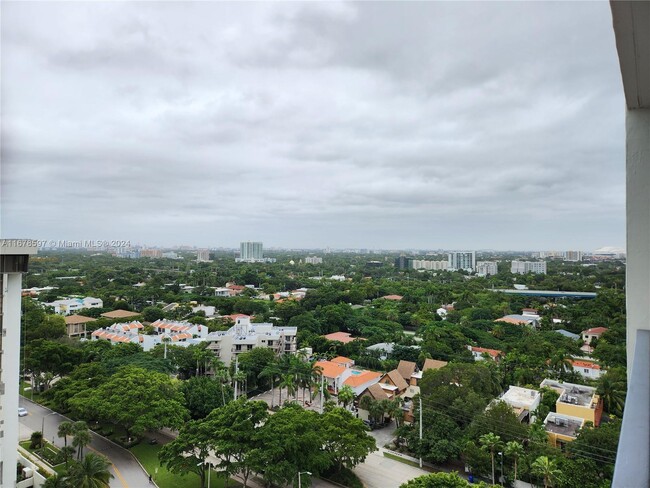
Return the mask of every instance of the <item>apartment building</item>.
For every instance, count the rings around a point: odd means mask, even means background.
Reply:
[[[241,352],[247,352],[258,347],[263,347],[271,349],[278,355],[289,354],[295,354],[297,347],[296,337],[297,327],[281,327],[275,326],[271,323],[250,323],[250,317],[238,317],[232,327],[226,331],[220,331],[207,334],[206,339],[208,343],[207,348],[215,353],[227,367]]]
[[[208,249],[202,249],[197,251],[197,262],[210,262],[210,253]]]
[[[576,439],[580,428],[584,427],[585,421],[583,418],[551,412],[550,412],[544,420],[544,426],[548,436],[549,442],[555,447],[563,449],[566,444]]]
[[[479,276],[485,276],[496,275],[498,272],[498,265],[496,261],[478,261],[476,264],[476,274]]]
[[[475,251],[456,251],[448,253],[448,268],[451,270],[460,270],[473,271],[476,266],[476,256]]]
[[[547,270],[546,263],[545,261],[515,261],[517,260],[511,262],[511,273],[516,274],[525,274],[529,273],[540,274],[546,274]]]
[[[321,257],[317,257],[315,256],[313,257],[306,257],[305,259],[305,263],[308,264],[312,264],[314,265],[323,263],[323,259]]]
[[[19,381],[20,371],[19,366],[21,323],[21,294],[22,274],[27,272],[29,256],[37,253],[37,242],[28,240],[0,239],[0,405],[0,488],[12,488],[16,487],[17,471],[17,449],[19,437],[17,412],[19,405]]]
[[[75,314],[73,315],[69,315],[64,318],[66,324],[67,332],[68,337],[77,337],[81,336],[86,337],[87,325],[88,323],[96,321],[96,319],[80,315]]]
[[[430,271],[445,270],[449,269],[449,262],[444,260],[437,261],[433,260],[423,260],[411,259],[410,262],[410,267],[417,270],[421,270],[421,269]]]

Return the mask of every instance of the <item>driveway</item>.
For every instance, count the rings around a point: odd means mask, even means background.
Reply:
[[[114,477],[110,483],[110,487],[121,488],[145,488],[153,486],[148,482],[148,477],[130,452],[109,441],[102,437],[92,433],[92,442],[87,448],[108,458],[112,465],[110,470]],[[57,437],[58,425],[63,422],[70,419],[30,401],[20,396],[19,405],[26,408],[30,414],[20,418],[20,426],[19,435],[21,440],[30,438],[32,432],[43,430],[45,438],[61,448],[64,444],[63,439]]]

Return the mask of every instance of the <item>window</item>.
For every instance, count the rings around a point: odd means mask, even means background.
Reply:
[[[583,369],[584,374],[585,373],[589,373],[589,369],[585,369],[587,368]]]

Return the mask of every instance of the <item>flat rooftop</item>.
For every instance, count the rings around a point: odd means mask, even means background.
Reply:
[[[514,386],[510,386],[507,392],[502,395],[501,400],[514,407],[530,408],[535,401],[540,397],[540,393],[536,390]]]
[[[540,386],[546,386],[551,388],[558,392],[560,395],[558,402],[586,407],[591,407],[592,401],[596,391],[596,389],[588,386],[569,383],[565,383],[553,380],[545,379]]]
[[[553,413],[549,413],[544,422],[546,431],[561,435],[572,437],[577,437],[577,432],[582,426],[585,420],[575,417]]]

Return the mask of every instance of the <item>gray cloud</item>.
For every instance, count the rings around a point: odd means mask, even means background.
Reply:
[[[62,239],[117,238],[152,244],[236,245],[242,239],[261,239],[269,246],[404,247],[583,248],[624,244],[624,145],[623,100],[609,10],[607,3],[422,2],[300,3],[11,3],[4,5],[2,20],[2,235]]]

